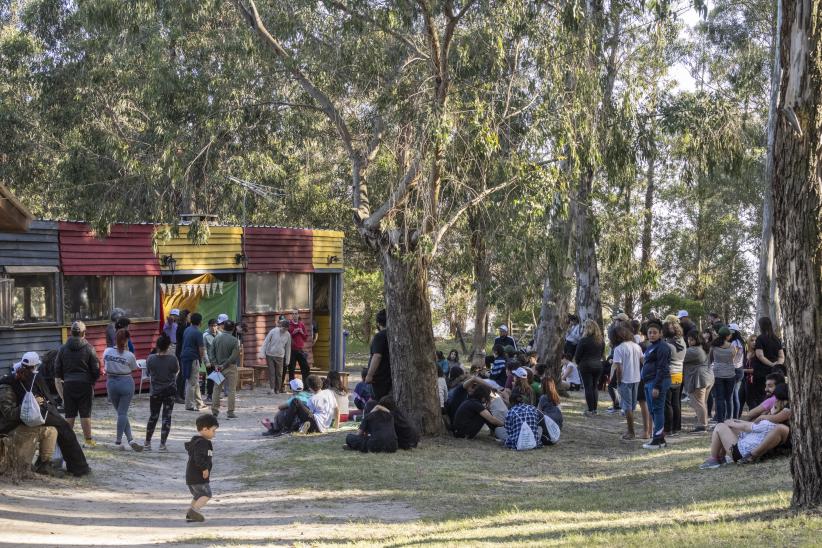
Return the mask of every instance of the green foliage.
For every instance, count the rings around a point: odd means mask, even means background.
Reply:
[[[349,336],[363,343],[368,343],[375,327],[374,317],[379,310],[384,307],[383,283],[381,274],[377,271],[365,271],[355,268],[350,268],[345,271],[345,302],[346,306],[343,316],[344,328],[349,332]]]

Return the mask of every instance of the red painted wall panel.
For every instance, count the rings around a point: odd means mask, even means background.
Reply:
[[[132,323],[129,328],[137,359],[145,359],[153,347],[159,333],[160,325],[158,321]],[[91,325],[87,327],[86,339],[95,349],[102,368],[105,367],[102,360],[106,345],[105,332],[107,325]],[[95,394],[102,394],[106,393],[106,376],[102,374],[95,386]],[[141,371],[132,372],[136,382],[140,381]],[[147,380],[143,386],[144,391],[148,384]]]
[[[248,258],[248,272],[310,272],[314,270],[312,259],[313,243],[313,236],[311,230],[269,227],[247,227],[245,237],[245,252]]]
[[[154,225],[113,225],[109,236],[104,239],[96,238],[87,223],[59,222],[59,245],[61,269],[65,275],[160,275],[159,262],[152,249],[152,237]]]
[[[242,320],[245,325],[245,330],[243,335],[244,365],[248,366],[256,364],[260,365],[265,364],[265,360],[258,359],[257,354],[268,332],[276,326],[276,322],[280,315],[284,315],[290,319],[290,312],[277,312],[279,313],[257,314],[244,314]],[[303,308],[300,312],[300,318],[309,330],[311,326],[311,311]],[[308,356],[308,361],[309,365],[313,366],[313,356],[311,350],[311,339],[306,341],[305,350]]]

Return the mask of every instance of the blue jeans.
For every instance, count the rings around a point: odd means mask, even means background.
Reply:
[[[669,376],[659,384],[655,386],[651,383],[645,383],[645,391],[646,399],[653,422],[653,438],[664,438],[665,407],[666,397],[671,384],[671,380]],[[657,388],[659,392],[658,397],[654,398],[652,394],[653,388]]]
[[[132,433],[128,417],[128,412],[135,388],[134,378],[129,375],[125,376],[109,376],[107,380],[107,389],[109,398],[117,413],[117,428],[116,441],[120,443],[124,433],[130,443],[133,439]]]
[[[732,400],[732,418],[739,419],[741,416],[743,402],[740,401],[740,388],[744,378],[744,373],[742,368],[737,368],[735,371],[734,384]]]
[[[715,378],[714,390],[713,390],[716,407],[716,422],[721,423],[728,419],[732,418],[733,408],[733,395],[735,383],[735,376],[728,378]]]

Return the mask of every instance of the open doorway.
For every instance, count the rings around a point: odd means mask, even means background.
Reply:
[[[314,366],[319,369],[328,370],[342,370],[342,334],[341,330],[342,314],[341,287],[342,277],[341,273],[314,273],[313,278],[313,289],[312,315],[318,331],[318,338],[313,348]]]

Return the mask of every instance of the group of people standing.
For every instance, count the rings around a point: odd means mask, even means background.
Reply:
[[[682,310],[661,320],[653,316],[644,322],[633,320],[624,314],[618,314],[607,330],[607,341],[596,322],[587,319],[581,326],[577,316],[569,315],[564,361],[575,363],[584,389],[587,409],[584,414],[589,417],[598,414],[598,389],[607,386],[612,402],[609,413],[622,412],[628,427],[621,439],[635,440],[634,411],[638,405],[642,416],[642,438],[650,440],[642,446],[650,450],[666,447],[666,436],[678,435],[682,431],[681,404],[684,399],[693,407],[696,417],[691,433],[703,433],[730,420],[739,420],[746,403],[749,410],[756,409],[767,397],[766,386],[770,374],[786,374],[784,350],[769,318],[759,318],[758,325],[760,334],[745,339],[737,323],[724,324],[717,314],[710,314],[705,328],[700,330],[690,319],[687,310]],[[604,360],[606,344],[610,350]]]

